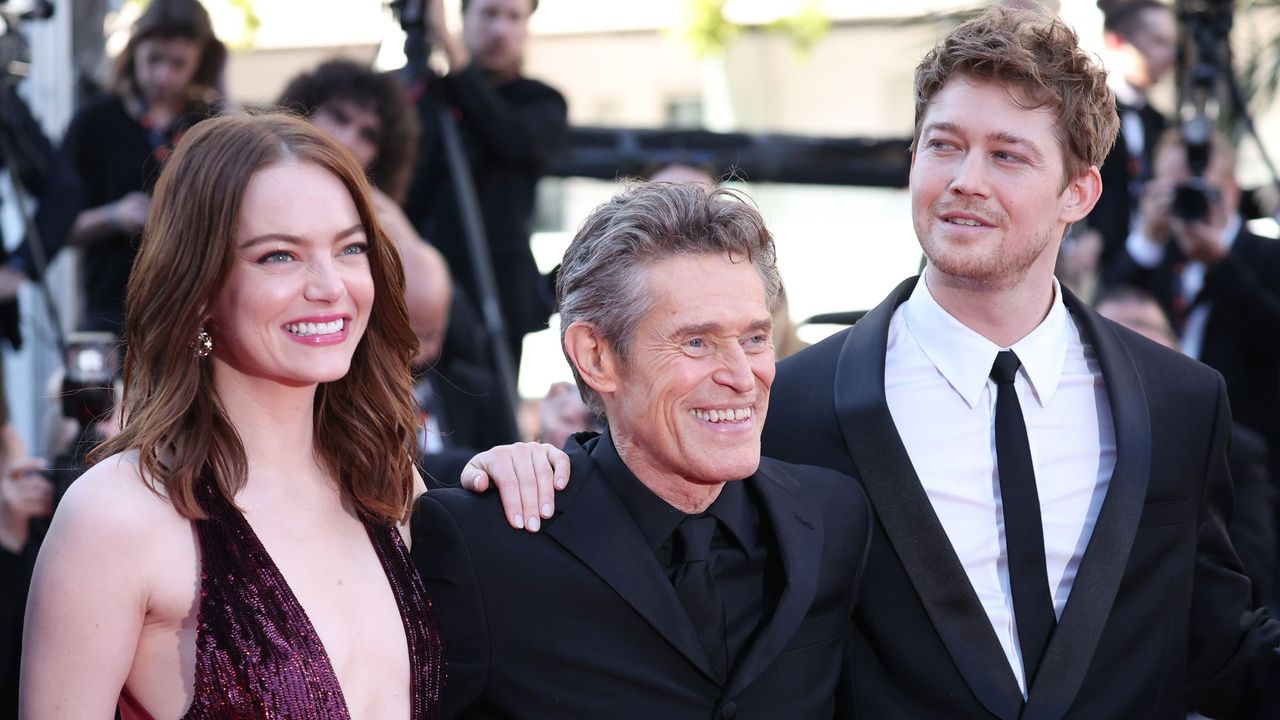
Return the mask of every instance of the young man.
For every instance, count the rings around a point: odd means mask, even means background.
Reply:
[[[856,325],[780,363],[763,447],[766,456],[858,473],[878,519],[851,642],[859,716],[929,718],[1183,718],[1189,705],[1210,715],[1237,717],[1253,710],[1261,683],[1273,672],[1280,625],[1250,608],[1250,590],[1225,532],[1232,495],[1226,461],[1230,419],[1223,383],[1216,372],[1104,321],[1057,285],[1053,261],[1067,227],[1087,215],[1102,190],[1098,167],[1118,132],[1112,92],[1067,25],[1031,12],[992,9],[947,35],[916,69],[917,122],[910,180],[915,230],[929,261],[922,278],[907,280]],[[481,455],[465,481],[483,487],[495,458]]]

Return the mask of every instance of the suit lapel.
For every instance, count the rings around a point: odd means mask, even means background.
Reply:
[[[991,712],[1006,720],[1017,718],[1023,704],[1022,692],[989,621],[914,470],[885,401],[884,375],[889,322],[897,306],[909,296],[916,282],[914,278],[903,282],[883,303],[870,312],[849,331],[837,365],[835,379],[835,409],[849,453],[888,538],[958,670],[981,703]]]
[[[1110,614],[1129,557],[1147,491],[1152,443],[1146,391],[1137,365],[1115,330],[1064,289],[1064,298],[1076,324],[1093,347],[1105,380],[1116,436],[1116,463],[1110,484],[1055,633],[1051,639],[1023,716],[1029,720],[1057,720],[1068,711],[1082,684],[1100,636]]]
[[[733,696],[754,681],[777,657],[807,614],[816,592],[823,539],[823,529],[820,514],[800,502],[800,487],[794,478],[763,465],[752,479],[772,523],[783,566],[785,586],[772,617],[752,642],[731,677],[725,696]]]
[[[591,461],[586,451],[575,440],[565,444],[571,460],[571,476],[576,480],[557,497],[556,518],[547,524],[544,531],[595,573],[672,645],[710,678],[718,681],[707,655],[671,584],[625,508]]]

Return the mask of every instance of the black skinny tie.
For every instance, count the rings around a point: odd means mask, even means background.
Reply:
[[[1043,531],[1034,472],[1025,423],[1013,382],[1021,363],[1014,351],[1000,351],[989,375],[998,385],[995,418],[995,431],[999,482],[1002,499],[1009,572],[1017,627],[1028,691],[1031,686],[1056,622],[1047,576]]]
[[[711,660],[714,669],[722,682],[727,676],[727,653],[724,604],[710,568],[710,548],[717,521],[712,515],[689,516],[677,528],[678,540],[674,548],[680,563],[673,578],[674,588]]]

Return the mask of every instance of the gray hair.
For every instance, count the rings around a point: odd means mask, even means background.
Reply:
[[[725,255],[736,262],[746,260],[753,264],[761,279],[770,312],[775,308],[782,290],[773,239],[757,209],[743,193],[729,188],[710,188],[697,184],[645,183],[631,183],[589,215],[566,250],[556,282],[562,346],[567,328],[577,321],[590,324],[625,362],[634,331],[653,306],[643,271],[654,264],[677,256],[706,254]],[[586,384],[566,353],[582,398],[591,410],[604,414],[600,396]]]

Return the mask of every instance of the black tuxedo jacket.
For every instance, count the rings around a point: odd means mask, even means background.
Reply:
[[[1266,673],[1272,661],[1268,650],[1280,636],[1275,622],[1250,609],[1250,589],[1225,533],[1232,493],[1225,460],[1230,421],[1222,380],[1208,368],[1102,319],[1068,295],[1068,309],[1098,357],[1107,386],[1117,441],[1117,464],[1066,606],[1026,703],[987,617],[917,477],[888,410],[883,390],[888,321],[915,284],[909,279],[853,327],[780,363],[765,432],[766,455],[859,473],[878,520],[856,614],[852,649],[859,718],[998,718],[1005,720],[1185,718],[1185,702],[1230,716],[1250,700],[1243,691],[1251,672]]]
[[[535,536],[508,529],[496,494],[478,495],[460,490],[430,491],[420,500],[413,517],[413,556],[441,621],[446,645],[447,678],[443,693],[443,717],[520,718],[804,719],[832,717],[847,685],[845,658],[852,608],[872,525],[865,496],[856,481],[826,469],[794,466],[765,459],[751,479],[775,532],[786,584],[775,611],[745,651],[724,686],[717,680],[693,627],[662,568],[616,494],[591,461],[586,450],[572,439],[568,444],[573,482],[557,496],[556,513]]]
[[[1211,303],[1200,356],[1201,360],[1221,373],[1225,379],[1235,420],[1263,435],[1270,448],[1272,473],[1280,478],[1280,304],[1280,241],[1254,235],[1242,228],[1227,257],[1207,273],[1200,298]],[[1139,266],[1126,254],[1118,280],[1149,289],[1175,323],[1174,299],[1185,258],[1174,244],[1169,244],[1160,264],[1150,270]]]

